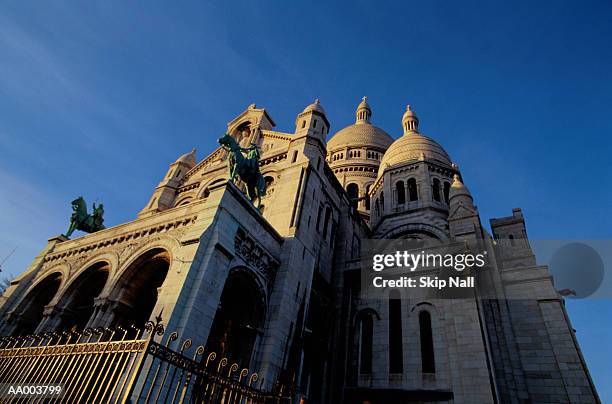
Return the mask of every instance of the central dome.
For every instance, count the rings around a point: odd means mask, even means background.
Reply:
[[[327,143],[327,150],[332,151],[340,148],[349,147],[373,146],[385,150],[390,146],[393,141],[390,135],[383,130],[375,126],[370,123],[371,114],[371,110],[367,102],[367,97],[363,97],[363,99],[358,106],[356,113],[356,120],[355,124],[346,127],[336,133]]]
[[[376,146],[383,149],[387,148],[392,144],[393,140],[385,131],[371,124],[354,124],[344,128],[335,134],[328,142],[327,149],[331,151],[339,148],[361,146]]]

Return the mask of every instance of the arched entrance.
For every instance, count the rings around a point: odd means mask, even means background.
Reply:
[[[55,273],[48,276],[37,285],[22,301],[21,307],[16,312],[16,324],[11,335],[25,335],[34,333],[42,319],[45,306],[49,304],[57,292],[60,286],[62,278],[61,273]]]
[[[250,275],[243,270],[234,270],[230,274],[225,284],[220,301],[207,342],[207,348],[243,367],[249,367],[257,335],[263,326],[265,315],[265,303],[263,294],[259,286]]]
[[[58,326],[59,329],[81,330],[84,329],[94,311],[94,299],[99,296],[108,278],[110,267],[106,262],[100,262],[91,266],[81,273],[74,282],[70,285],[58,304],[61,311],[61,319]]]
[[[165,249],[157,248],[149,251],[140,256],[125,272],[115,289],[115,299],[119,305],[115,310],[114,325],[119,325],[125,328],[131,326],[142,327],[150,318],[158,298],[158,290],[162,285],[167,275],[171,261],[169,253]]]

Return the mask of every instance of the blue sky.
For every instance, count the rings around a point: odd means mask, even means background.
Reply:
[[[79,195],[105,203],[108,226],[132,220],[176,157],[196,146],[200,159],[213,149],[227,122],[253,102],[266,108],[277,123],[277,130],[292,132],[296,114],[316,98],[320,98],[335,131],[353,122],[355,107],[363,95],[368,95],[375,123],[397,138],[401,133],[401,116],[408,102],[421,118],[421,131],[439,141],[459,165],[484,219],[511,214],[512,207],[523,207],[531,239],[609,239],[612,227],[610,178],[612,143],[612,6],[610,2],[545,2],[449,1],[256,3],[236,1],[219,4],[103,1],[73,2],[3,1],[0,5],[0,261],[17,246],[15,254],[4,264],[4,275],[22,272],[50,236],[66,231],[70,200]],[[611,373],[612,349],[604,341],[612,341],[612,304],[611,300],[568,301],[569,313],[603,401],[612,401]]]

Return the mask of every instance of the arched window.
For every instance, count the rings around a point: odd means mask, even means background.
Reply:
[[[352,183],[347,186],[347,193],[350,205],[352,207],[357,210],[358,204],[359,192],[359,188],[357,184],[353,183]]]
[[[432,188],[433,200],[439,202],[440,202],[440,183],[439,179],[435,178],[433,181]]]
[[[402,325],[402,319],[400,293],[396,290],[392,290],[390,293],[389,306],[389,373],[403,373]]]
[[[447,205],[448,203],[449,205],[450,182],[444,182],[444,199]]]
[[[372,373],[372,357],[373,335],[373,319],[371,315],[364,315],[361,319],[360,326],[361,324],[360,347],[360,373],[364,374],[368,374]]]
[[[381,208],[381,212],[384,212],[384,194],[382,191],[380,197]]]
[[[305,119],[302,123],[302,126],[300,127],[305,128],[306,123]]]
[[[366,186],[365,197],[365,206],[366,210],[370,211],[370,197],[369,193],[370,189],[370,185],[368,185]]]
[[[422,373],[435,373],[435,363],[431,319],[430,313],[426,311],[421,311],[419,314],[420,338],[421,351]]]
[[[380,216],[380,207],[378,197],[375,201],[375,210],[376,216]]]
[[[418,196],[416,179],[411,177],[408,181],[408,185],[409,199],[410,201],[414,201],[418,200]]]
[[[396,184],[397,203],[400,205],[405,203],[406,198],[404,182],[399,180]]]

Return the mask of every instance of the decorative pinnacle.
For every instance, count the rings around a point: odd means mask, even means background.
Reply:
[[[362,99],[363,102],[367,102],[367,96],[363,96]]]

